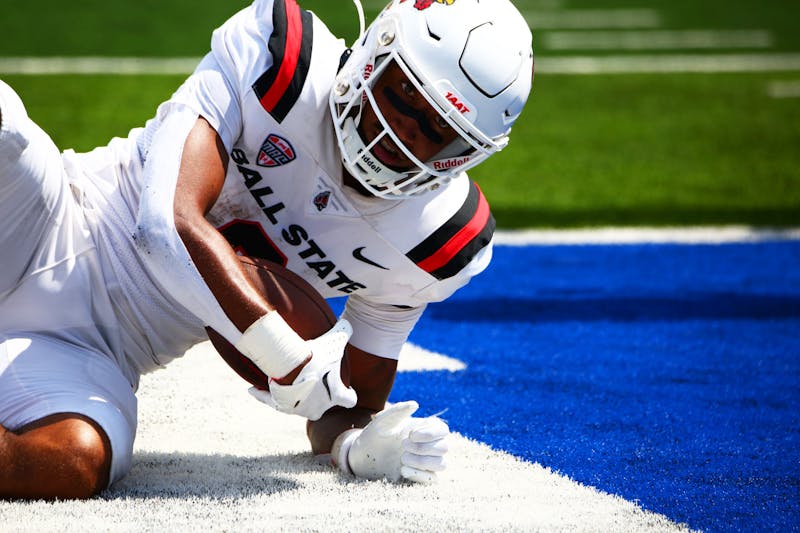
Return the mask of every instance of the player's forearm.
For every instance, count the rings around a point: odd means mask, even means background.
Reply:
[[[311,445],[312,451],[315,455],[330,453],[334,440],[343,432],[353,428],[363,428],[370,422],[372,416],[378,411],[361,407],[355,407],[350,409],[334,408],[325,413],[318,421],[307,421],[307,434]]]
[[[240,331],[244,331],[254,322],[272,309],[261,295],[252,288],[237,256],[222,235],[202,218],[198,217],[193,220],[177,216],[175,221],[177,230],[198,271],[227,316]]]
[[[185,108],[175,108],[165,117],[154,135],[143,172],[144,183],[133,237],[140,256],[152,276],[169,295],[202,321],[227,338],[236,336],[241,333],[224,312],[196,268],[195,263],[177,232],[175,225],[179,214],[175,212],[175,206],[201,206],[200,198],[193,198],[190,203],[185,200],[191,191],[202,190],[202,178],[207,177],[212,189],[214,181],[220,181],[211,174],[215,168],[218,174],[224,169],[224,162],[220,162],[217,154],[217,165],[206,164],[207,172],[186,172],[185,164],[198,150],[216,156],[213,141],[200,143],[194,134],[201,122],[193,111]]]

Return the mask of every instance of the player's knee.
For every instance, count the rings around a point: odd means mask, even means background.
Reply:
[[[77,425],[73,432],[71,446],[71,470],[73,493],[67,497],[83,499],[93,497],[106,488],[111,464],[111,450],[104,433],[92,424],[85,424]]]

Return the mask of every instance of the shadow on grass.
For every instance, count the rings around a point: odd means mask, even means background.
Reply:
[[[133,466],[129,475],[101,494],[101,498],[108,500],[162,498],[193,499],[197,498],[218,499],[237,499],[257,495],[269,495],[295,490],[302,487],[289,473],[317,470],[330,470],[329,466],[321,465],[309,454],[282,455],[251,457],[221,454],[176,453],[162,452],[134,452]]]

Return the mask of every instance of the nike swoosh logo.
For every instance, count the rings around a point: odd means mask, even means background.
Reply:
[[[375,267],[385,270],[389,270],[389,269],[365,257],[362,252],[366,246],[362,246],[353,250],[352,254],[354,258],[360,261]]]
[[[331,371],[327,371],[323,376],[321,381],[325,389],[328,394],[330,400],[332,400],[332,397],[330,389],[328,382],[328,376],[330,372]]]

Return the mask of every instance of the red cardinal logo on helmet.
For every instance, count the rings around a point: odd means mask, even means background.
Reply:
[[[414,7],[418,10],[422,10],[426,9],[432,5],[433,3],[437,3],[447,5],[452,5],[456,0],[415,0]]]

